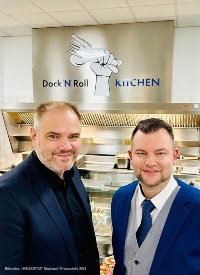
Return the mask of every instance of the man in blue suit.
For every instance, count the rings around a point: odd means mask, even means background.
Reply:
[[[20,275],[25,273],[36,274],[99,275],[99,257],[92,220],[92,217],[88,195],[81,180],[77,169],[74,164],[77,158],[80,147],[81,117],[75,106],[65,102],[58,102],[55,101],[42,104],[37,108],[35,116],[34,125],[31,129],[31,137],[35,151],[32,152],[23,162],[0,178],[0,274],[2,275],[10,273]]]
[[[144,120],[140,121],[133,131],[131,139],[131,149],[129,153],[130,160],[135,174],[138,180],[117,190],[113,197],[111,210],[113,229],[113,248],[116,264],[114,270],[114,275],[191,275],[200,274],[200,191],[173,177],[172,171],[178,155],[178,149],[174,147],[174,136],[172,127],[162,120],[154,118]],[[150,209],[146,205],[154,206]]]

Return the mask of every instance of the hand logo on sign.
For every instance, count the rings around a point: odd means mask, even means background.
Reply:
[[[101,96],[109,96],[110,92],[109,85],[109,79],[112,73],[118,73],[118,68],[123,62],[119,59],[115,59],[114,55],[108,50],[93,48],[91,44],[85,40],[73,34],[72,36],[79,44],[71,43],[67,51],[73,55],[70,58],[70,62],[75,66],[84,66],[88,62],[90,62],[90,67],[92,71],[96,74],[96,82],[94,95]]]

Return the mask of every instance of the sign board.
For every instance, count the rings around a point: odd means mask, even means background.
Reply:
[[[41,102],[49,100],[64,100],[72,102],[103,103],[152,103],[171,102],[172,55],[173,49],[174,26],[172,21],[164,21],[160,22],[152,22],[108,25],[69,27],[34,29],[32,34],[33,48],[33,84],[34,102]]]

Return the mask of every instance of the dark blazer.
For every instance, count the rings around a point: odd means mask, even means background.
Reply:
[[[160,239],[158,244],[149,275],[195,275],[200,274],[200,190],[190,186],[177,179],[178,183],[181,187],[173,203],[167,219]],[[114,271],[114,275],[125,275],[124,266],[124,256],[125,240],[131,200],[137,185],[138,185],[138,180],[128,185],[122,187],[116,191],[112,200],[111,211],[113,227],[113,248],[116,265]]]
[[[0,275],[8,274],[7,268],[12,268],[12,274],[23,274],[23,270],[30,270],[31,275],[37,273],[41,266],[41,273],[49,272],[45,274],[59,274],[66,273],[69,275],[76,275],[81,274],[78,265],[78,258],[69,225],[54,194],[43,175],[38,170],[31,153],[26,160],[4,175],[0,177]],[[93,249],[91,261],[91,265],[93,269],[92,275],[99,275],[99,256],[92,221],[91,211],[88,196],[80,177],[77,169],[74,165],[74,175],[72,179],[85,209],[89,225]]]

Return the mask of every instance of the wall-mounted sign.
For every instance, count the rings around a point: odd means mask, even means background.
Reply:
[[[104,103],[115,102],[133,103],[138,102],[142,103],[151,102],[171,102],[171,96],[172,55],[173,47],[173,41],[174,27],[172,21],[161,22],[139,23],[108,25],[54,28],[38,29],[33,30],[33,81],[34,101],[39,102],[50,100],[64,100],[74,102]]]

